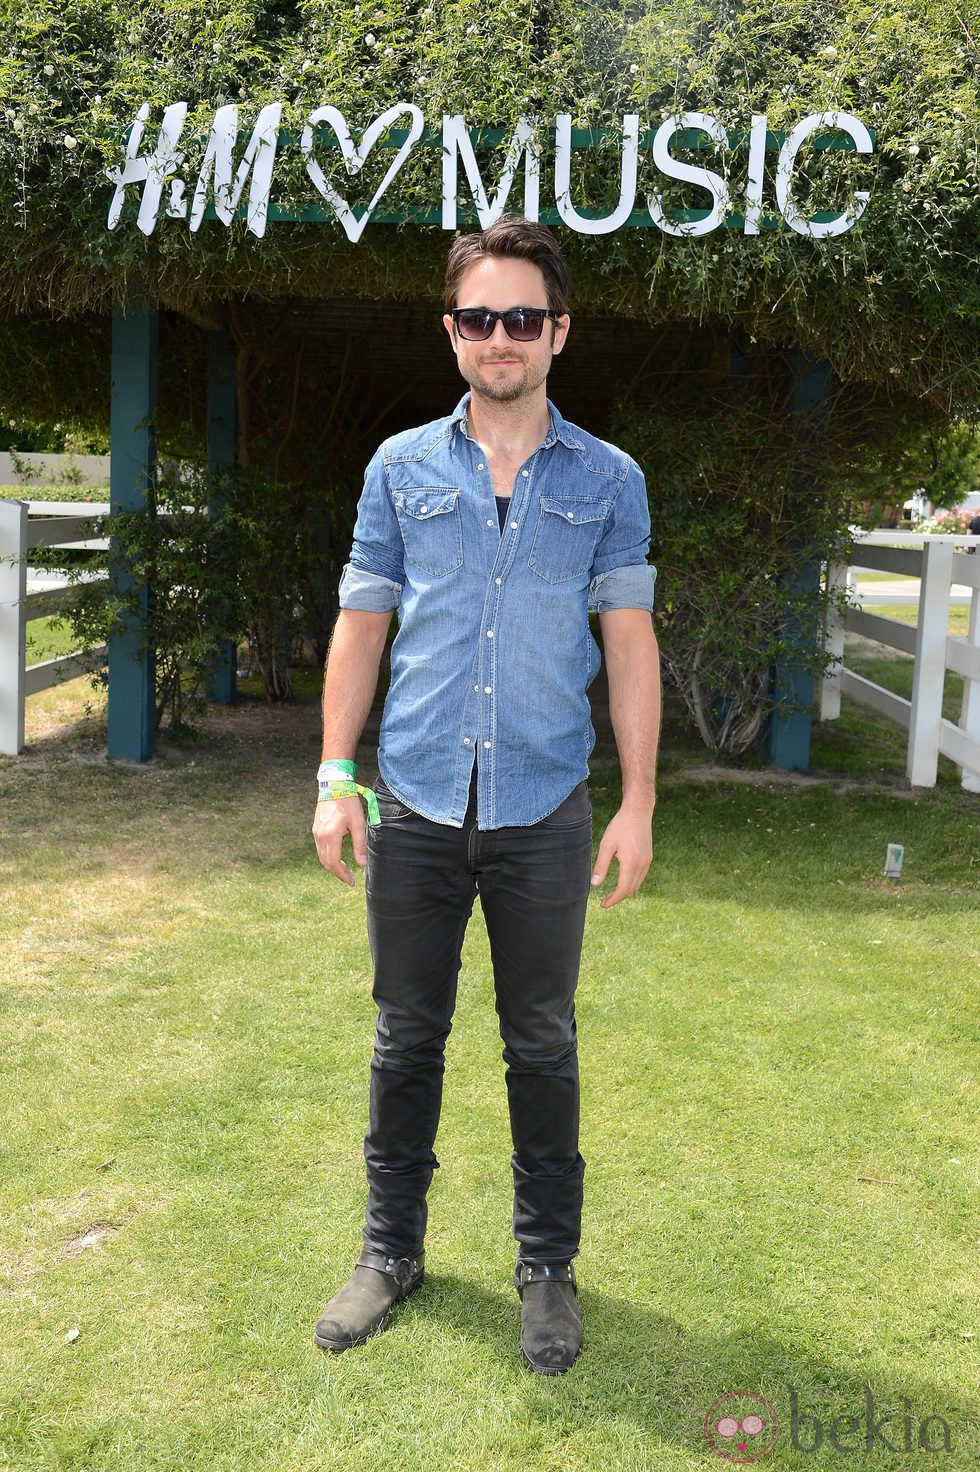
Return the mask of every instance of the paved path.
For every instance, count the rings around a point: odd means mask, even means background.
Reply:
[[[853,592],[862,606],[872,606],[878,604],[917,604],[919,599],[920,580],[912,577],[870,581],[863,581],[859,575]],[[954,584],[951,589],[950,603],[962,605],[971,603],[972,590],[963,584]]]

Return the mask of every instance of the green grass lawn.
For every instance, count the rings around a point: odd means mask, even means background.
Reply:
[[[78,642],[67,622],[56,617],[34,619],[27,625],[27,665],[29,666],[73,652],[78,646]]]
[[[905,773],[908,733],[845,696],[839,720],[826,724],[815,723],[811,753],[814,772],[890,782],[899,781]],[[846,667],[907,699],[911,698],[914,667],[913,657],[867,640],[849,638],[845,655]],[[959,722],[963,689],[962,677],[947,671],[944,686],[943,715],[948,721]],[[907,624],[917,623],[917,605],[880,605],[868,610]],[[938,785],[953,788],[960,785],[960,769],[945,757],[939,757]],[[949,634],[962,636],[968,632],[969,607],[955,605],[950,609]]]
[[[579,1004],[587,1206],[579,1279],[587,1339],[578,1365],[557,1382],[534,1377],[520,1364],[510,1228],[509,1139],[485,934],[476,918],[467,941],[431,1210],[426,1283],[382,1337],[341,1358],[315,1351],[311,1329],[322,1303],[347,1276],[359,1243],[371,1006],[361,884],[350,894],[319,871],[308,834],[319,735],[311,696],[294,709],[268,712],[256,702],[212,717],[204,740],[138,768],[105,762],[98,718],[34,734],[26,757],[0,760],[0,908],[2,1025],[0,1467],[18,1472],[290,1472],[315,1468],[544,1472],[718,1468],[701,1426],[710,1404],[729,1391],[767,1396],[783,1424],[767,1468],[900,1468],[911,1464],[973,1472],[980,1463],[977,1280],[980,800],[951,785],[910,795],[887,748],[877,748],[853,786],[856,762],[837,729],[822,732],[824,781],[793,786],[760,771],[697,781],[697,757],[670,721],[653,870],[637,899],[589,919]],[[866,1385],[878,1419],[909,1409],[915,1445],[924,1418],[941,1414],[951,1427],[951,1452],[835,1451],[863,1442]],[[906,845],[904,881],[896,890],[881,877],[888,841]],[[617,801],[611,774],[593,777],[598,829]],[[804,1447],[823,1429],[820,1454],[793,1450],[792,1395]]]

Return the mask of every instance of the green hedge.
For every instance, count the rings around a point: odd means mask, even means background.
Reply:
[[[712,113],[733,133],[762,111],[777,131],[818,110],[844,109],[865,120],[877,137],[874,156],[808,154],[814,206],[833,201],[837,176],[872,191],[861,227],[832,241],[813,242],[783,229],[751,237],[725,228],[695,240],[673,240],[649,228],[590,239],[562,230],[577,276],[579,310],[732,325],[769,343],[797,343],[829,359],[842,379],[885,382],[950,410],[972,411],[978,390],[980,283],[976,269],[979,189],[976,7],[929,0],[839,0],[817,7],[805,0],[686,1],[638,6],[452,1],[441,3],[229,0],[220,7],[188,0],[5,0],[0,21],[0,295],[7,313],[77,313],[144,290],[191,313],[230,295],[424,297],[433,295],[446,240],[439,228],[373,226],[352,246],[337,225],[276,224],[260,242],[243,227],[206,222],[196,236],[180,221],[163,222],[148,240],[130,222],[109,233],[107,169],[119,160],[123,136],[142,102],[150,103],[153,134],[166,103],[188,101],[188,154],[201,146],[217,104],[240,102],[242,126],[250,129],[262,103],[283,101],[283,126],[297,135],[310,109],[326,101],[339,106],[356,131],[394,102],[412,100],[436,128],[444,112],[464,114],[471,126],[512,128],[518,117],[570,111],[577,125],[618,129],[625,112],[637,112],[646,127],[681,109]],[[430,199],[439,156],[423,149],[412,154],[385,201],[402,211]],[[619,192],[616,149],[582,166],[579,202],[602,208]],[[296,150],[282,180],[283,198],[300,205],[313,193]],[[701,192],[678,188],[677,202],[704,203]],[[382,164],[377,151],[364,170],[366,189]],[[744,156],[732,156],[732,175],[744,176]]]

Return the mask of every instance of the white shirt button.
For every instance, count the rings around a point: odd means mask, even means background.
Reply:
[[[462,743],[468,745],[472,743],[470,743],[470,738],[464,738]]]
[[[492,527],[493,523],[492,519],[487,519],[486,524],[488,527]]]
[[[486,636],[491,639],[494,635],[493,634],[493,630],[488,630]]]
[[[529,473],[526,469],[522,471],[522,477],[527,478],[529,474]]]
[[[482,471],[486,468],[485,467],[483,463],[479,463],[477,467],[477,471]]]
[[[512,529],[517,529],[517,525],[516,521],[514,521],[510,523],[511,530]]]
[[[500,586],[503,580],[499,577],[495,579],[495,585]]]
[[[479,692],[479,688],[481,688],[477,685],[473,685],[475,686],[473,687],[475,692]]]
[[[574,519],[574,513],[568,511],[567,516],[567,517],[570,521]]]
[[[490,749],[491,745],[491,741],[485,741],[483,744],[485,749]]]
[[[484,689],[484,693],[488,694],[492,694],[492,687],[486,686]]]
[[[423,514],[427,513],[428,509],[427,505],[420,506],[420,513]]]

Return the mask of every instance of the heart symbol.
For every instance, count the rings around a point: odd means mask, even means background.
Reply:
[[[307,172],[317,189],[331,204],[350,241],[357,243],[377,204],[421,134],[424,126],[423,114],[415,104],[400,103],[393,106],[372,122],[364,133],[359,145],[354,144],[344,116],[337,108],[327,105],[315,109],[311,114],[301,136],[300,145],[306,160]],[[363,166],[370,151],[395,120],[406,115],[411,116],[411,127],[364,213],[358,219],[346,200],[330,184],[313,154],[315,125],[326,122],[336,134],[349,175],[357,174]]]

